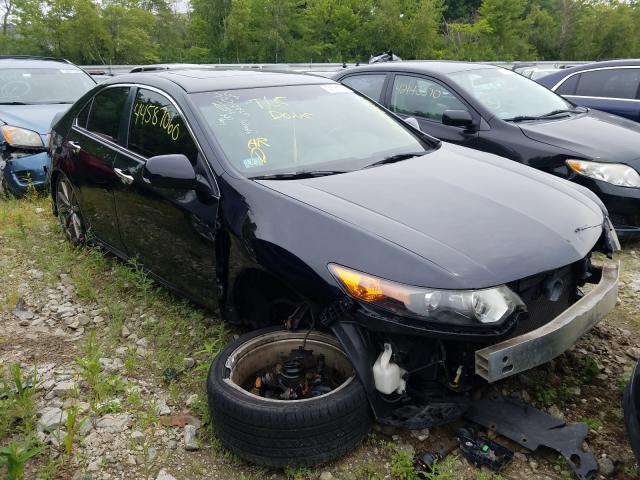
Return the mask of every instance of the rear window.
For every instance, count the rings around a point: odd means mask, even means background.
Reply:
[[[603,97],[629,99],[636,99],[640,82],[640,68],[628,68],[626,69],[611,69],[583,72],[577,85],[576,95],[583,96]]]
[[[64,66],[60,68],[16,68],[0,69],[0,104],[5,103],[17,102],[27,104],[73,103],[96,84],[85,72],[71,65]]]
[[[563,95],[575,95],[576,87],[580,78],[580,74],[576,74],[566,79],[556,90],[556,93]]]
[[[369,74],[365,75],[351,75],[340,82],[365,95],[375,101],[380,101],[383,85],[385,80],[386,74]]]

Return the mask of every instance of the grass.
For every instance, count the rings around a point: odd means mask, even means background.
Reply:
[[[580,423],[585,423],[590,429],[598,431],[596,430],[600,429],[603,425],[603,423],[600,419],[594,418],[588,418],[584,417],[580,419]]]
[[[285,477],[289,480],[314,480],[318,478],[319,474],[318,472],[308,468],[295,468],[287,467],[284,471]]]
[[[450,456],[439,462],[434,463],[432,467],[427,471],[420,470],[416,468],[415,459],[413,454],[407,451],[394,446],[394,450],[389,461],[393,478],[399,480],[419,480],[423,479],[434,480],[456,480],[460,477],[455,471],[454,464],[457,456]]]
[[[133,413],[135,425],[143,430],[158,423],[157,407],[152,399],[130,391],[123,376],[144,375],[147,381],[151,375],[161,384],[164,368],[175,368],[179,375],[169,388],[176,404],[192,393],[199,393],[202,399],[206,398],[203,381],[211,361],[230,337],[230,331],[222,324],[205,324],[203,319],[212,315],[156,285],[137,262],[123,262],[95,247],[73,247],[65,240],[58,222],[50,213],[50,200],[32,192],[21,200],[11,199],[0,201],[0,271],[10,273],[2,278],[3,286],[0,296],[0,311],[12,311],[20,297],[21,273],[32,268],[43,272],[41,280],[28,283],[30,290],[36,294],[55,286],[63,274],[67,275],[77,300],[90,310],[99,310],[105,322],[92,331],[92,324],[88,324],[84,348],[76,360],[77,372],[82,390],[77,395],[86,398],[95,416],[125,408]],[[46,460],[40,451],[49,452],[54,447],[40,447],[35,439],[35,409],[36,395],[32,388],[22,389],[23,372],[16,367],[10,371],[2,371],[0,366],[0,448],[4,448],[0,461],[0,478],[10,475],[19,475],[25,464],[40,455],[41,476],[53,478],[62,458]],[[121,345],[120,333],[124,325],[139,338],[147,338],[152,355],[141,357],[136,354],[136,346],[129,347],[123,358],[124,368],[116,374],[105,372],[100,363],[100,357],[113,358],[116,347]],[[63,457],[73,456],[82,421],[75,410],[68,410],[68,423],[61,447]],[[209,422],[207,403],[201,400],[192,409],[205,423]],[[183,366],[185,357],[197,358],[197,366],[187,371]],[[231,463],[238,460],[227,451],[223,457]],[[0,335],[0,345],[9,340]],[[26,378],[27,383],[36,379]]]
[[[109,413],[118,410],[119,402],[115,401],[118,395],[125,391],[126,383],[117,375],[104,372],[99,360],[102,356],[102,352],[98,343],[95,331],[90,331],[86,339],[84,356],[75,360],[79,367],[78,374],[86,383],[88,387],[88,393],[89,403],[93,411],[99,414]]]
[[[575,390],[585,385],[594,384],[602,369],[594,357],[586,355],[577,355],[567,352],[556,361],[563,362],[576,374],[569,376],[563,374],[557,375],[551,368],[541,368],[525,373],[533,380],[530,386],[530,393],[535,400],[544,407],[555,405],[562,408],[576,402]]]

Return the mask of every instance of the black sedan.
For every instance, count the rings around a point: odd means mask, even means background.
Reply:
[[[209,403],[216,433],[225,445],[248,460],[275,466],[316,464],[344,454],[367,433],[373,419],[417,429],[450,421],[463,414],[471,387],[479,381],[496,381],[548,361],[563,352],[615,305],[618,269],[616,263],[592,264],[591,253],[598,250],[612,256],[618,241],[601,203],[589,190],[499,157],[438,141],[334,81],[309,76],[251,72],[182,70],[118,76],[99,85],[77,102],[52,128],[50,181],[54,209],[68,238],[73,242],[92,241],[125,259],[135,258],[157,281],[202,304],[219,310],[225,320],[255,329],[226,347],[213,361],[208,378]],[[584,295],[579,288],[587,282],[597,285]]]
[[[581,184],[595,192],[606,205],[620,237],[640,235],[640,124],[609,114],[577,106],[525,77],[505,69],[488,65],[460,62],[391,62],[383,64],[359,67],[340,71],[333,78],[368,96],[404,118],[415,117],[421,130],[442,140],[500,155]]]

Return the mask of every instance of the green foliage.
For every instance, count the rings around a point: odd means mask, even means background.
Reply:
[[[0,466],[6,465],[7,480],[19,480],[24,478],[24,471],[26,462],[40,453],[43,449],[32,447],[30,444],[19,446],[14,439],[8,444],[8,446],[0,448]]]
[[[503,476],[497,473],[484,469],[483,469],[475,475],[474,480],[505,480]]]
[[[318,473],[308,468],[297,468],[287,467],[284,471],[285,477],[289,480],[314,480],[319,477]]]
[[[116,0],[105,2],[94,0],[8,0],[0,4],[0,53],[19,53],[63,56],[81,64],[114,64],[166,62],[259,62],[353,62],[366,60],[371,54],[390,49],[406,59],[516,60],[591,60],[640,56],[640,2],[588,2],[581,0],[471,0],[191,0],[189,12],[176,11],[168,0]]]
[[[77,433],[87,419],[78,419],[78,409],[76,405],[66,409],[67,416],[66,423],[66,431],[63,439],[63,443],[67,457],[70,461]]]
[[[23,377],[20,365],[17,364],[10,366],[9,379],[4,374],[0,376],[0,439],[14,430],[16,423],[18,426],[18,431],[28,436],[34,432],[36,420],[35,415],[35,400],[34,388],[24,385],[28,383],[35,385],[37,381],[35,371],[32,377],[26,381]]]
[[[390,462],[392,475],[399,480],[419,480],[419,475],[414,466],[414,459],[412,454],[404,450],[398,450],[391,456]]]
[[[102,414],[112,412],[119,410],[119,402],[114,397],[125,390],[126,385],[122,379],[116,375],[110,374],[104,372],[100,363],[101,351],[97,341],[95,331],[90,331],[86,339],[84,356],[76,359],[76,363],[80,366],[79,374],[85,381],[89,389],[89,402],[93,411]]]
[[[579,421],[586,424],[590,429],[594,430],[598,430],[603,425],[602,421],[596,418],[583,418]]]
[[[418,480],[422,479],[435,480],[455,480],[459,477],[455,472],[453,465],[456,458],[455,456],[450,456],[443,461],[434,463],[429,471],[421,471],[416,468],[413,454],[396,447],[390,459],[391,471],[394,479],[401,480]]]

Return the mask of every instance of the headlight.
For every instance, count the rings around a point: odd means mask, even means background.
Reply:
[[[640,174],[633,168],[623,164],[611,163],[603,163],[588,161],[570,159],[565,162],[570,169],[582,175],[616,185],[627,187],[640,187]]]
[[[505,286],[476,290],[442,290],[410,286],[375,277],[335,264],[329,264],[330,271],[348,293],[355,298],[388,310],[399,315],[416,317],[431,321],[454,324],[469,324],[469,320],[487,324],[496,324],[505,320],[519,307],[524,307],[524,304],[517,294]]]
[[[23,128],[6,125],[0,127],[0,131],[8,144],[14,147],[33,148],[43,148],[44,146],[41,136],[37,132]]]

